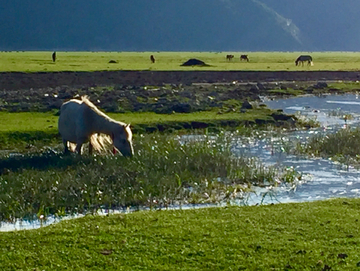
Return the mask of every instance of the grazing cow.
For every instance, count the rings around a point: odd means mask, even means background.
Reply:
[[[150,57],[151,62],[154,63],[155,63],[155,58],[152,54]]]
[[[226,59],[229,61],[231,61],[234,57],[234,55],[226,55]]]
[[[245,61],[249,62],[249,60],[248,55],[241,55],[240,57],[240,61],[244,60]]]
[[[52,59],[54,63],[56,60],[56,53],[55,50],[52,54]]]
[[[308,64],[309,65],[313,66],[312,57],[309,55],[300,55],[296,60],[295,62],[296,66],[300,65],[301,63],[303,67],[304,66],[304,62],[306,62],[307,60]]]

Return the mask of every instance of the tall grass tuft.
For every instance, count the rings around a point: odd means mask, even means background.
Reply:
[[[343,163],[358,164],[360,160],[360,128],[353,129],[349,128],[342,129],[332,134],[326,134],[328,135],[320,134],[316,135],[310,138],[308,142],[304,144],[298,144],[297,148],[297,152],[300,153],[309,154],[315,156],[325,157],[333,159]]]
[[[278,169],[265,167],[256,158],[235,157],[230,151],[231,139],[225,135],[215,136],[201,135],[200,139],[194,140],[176,137],[169,135],[154,134],[137,136],[135,143],[135,156],[130,159],[124,157],[111,155],[79,156],[74,155],[66,156],[52,152],[31,154],[16,157],[0,159],[0,221],[11,221],[18,218],[31,219],[37,216],[46,216],[50,214],[61,215],[71,213],[93,212],[101,208],[115,208],[131,206],[163,207],[173,204],[204,203],[215,203],[226,200],[240,198],[255,185],[276,185],[282,182],[293,182],[297,176],[294,172],[282,171]]]

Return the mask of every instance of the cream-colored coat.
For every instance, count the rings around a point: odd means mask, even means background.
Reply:
[[[89,141],[90,143],[89,148],[90,154],[93,148],[100,151],[104,149],[104,142],[108,140],[113,143],[114,147],[120,151],[125,156],[133,156],[132,135],[130,125],[112,119],[98,109],[95,105],[90,102],[86,96],[82,96],[81,100],[73,99],[65,103],[61,106],[59,119],[58,122],[58,128],[64,144],[65,152],[69,152],[68,143],[76,144],[75,151],[80,154],[82,145]]]

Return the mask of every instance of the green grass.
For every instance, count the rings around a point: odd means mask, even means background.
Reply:
[[[258,118],[262,118],[266,119],[273,110],[266,108],[260,108],[258,109],[250,110],[246,113],[240,114],[237,112],[233,112],[221,114],[217,114],[219,110],[188,113],[158,114],[153,112],[125,113],[108,113],[107,115],[113,119],[129,123],[133,125],[140,124],[154,124],[164,122],[174,122],[197,121],[224,120],[246,120],[253,121]],[[57,123],[58,117],[52,113],[48,112],[44,113],[38,112],[22,112],[16,113],[0,112],[0,118],[5,121],[0,122],[0,132],[23,131],[36,131],[57,130]]]
[[[333,82],[328,84],[329,88],[339,89],[343,91],[354,90],[359,90],[360,88],[360,82],[358,81],[354,82],[339,81],[337,82]]]
[[[57,52],[57,59],[56,63],[52,63],[51,56],[52,52],[0,52],[0,71],[9,72],[29,72],[74,71],[118,70],[219,70],[254,70],[277,71],[281,70],[285,71],[322,70],[360,70],[360,53],[356,52],[313,52],[309,53],[299,52],[192,52]],[[294,61],[301,54],[310,54],[313,56],[314,66],[295,67]],[[183,67],[179,65],[191,58],[197,58],[211,65],[208,67]],[[239,56],[244,53],[248,54],[251,62],[239,62]],[[226,54],[233,54],[237,57],[230,62],[225,59]],[[152,53],[156,59],[156,63],[152,64],[149,59]],[[112,64],[108,64],[109,60],[115,60],[119,63]]]
[[[58,116],[56,116],[51,112],[46,112],[42,113],[38,112],[24,112],[16,113],[4,112],[0,112],[0,119],[3,119],[0,123],[0,132],[15,132],[15,131],[19,132],[40,131],[53,131],[57,130],[57,126]]]
[[[104,216],[88,216],[35,230],[0,233],[0,267],[4,270],[267,270],[331,270],[324,267],[328,266],[332,270],[358,270],[360,259],[358,251],[360,243],[360,224],[360,199],[338,199],[317,202],[293,204],[280,204],[263,206],[215,208],[191,210],[138,212],[129,214]]]
[[[297,143],[296,150],[298,153],[321,157],[330,158],[335,161],[338,161],[345,164],[350,165],[350,164],[359,166],[360,160],[360,128],[353,129],[349,127],[345,129],[341,129],[335,133],[324,134],[320,134],[312,136],[307,142],[303,144]]]
[[[236,112],[218,114],[218,110],[197,112],[192,113],[158,114],[152,112],[130,113],[109,113],[108,115],[114,119],[131,124],[135,133],[143,133],[156,131],[160,129],[167,131],[171,131],[185,129],[191,130],[195,123],[202,123],[217,130],[229,126],[241,127],[248,122],[255,122],[257,119],[271,122],[272,118],[268,115],[274,111],[267,108],[257,108],[259,109],[249,110],[245,113],[241,114]],[[40,144],[48,144],[56,140],[60,142],[57,126],[58,116],[51,112],[20,112],[16,113],[4,112],[0,112],[0,118],[5,121],[0,122],[0,149],[10,149],[14,147],[26,146],[28,144],[36,144],[37,141]]]
[[[279,89],[275,89],[273,90],[269,90],[269,95],[285,95],[294,96],[301,95],[305,94],[303,90],[285,89],[287,90]]]
[[[101,206],[109,207],[118,206],[150,206],[167,205],[179,203],[213,203],[243,198],[243,192],[250,192],[252,185],[278,185],[278,182],[295,183],[301,175],[291,168],[284,170],[277,167],[266,167],[255,158],[235,157],[230,150],[231,138],[237,135],[202,136],[200,141],[190,141],[186,144],[179,142],[178,138],[171,135],[152,134],[139,136],[136,140],[134,146],[135,155],[130,159],[120,156],[108,155],[98,156],[65,156],[48,152],[29,154],[23,156],[10,158],[6,157],[0,159],[0,221],[14,220],[20,218],[32,219],[35,214],[43,215],[90,211],[95,210]]]

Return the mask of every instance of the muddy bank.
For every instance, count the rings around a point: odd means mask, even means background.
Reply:
[[[261,82],[284,81],[317,81],[336,80],[353,81],[360,80],[360,72],[354,71],[99,71],[95,72],[58,72],[48,73],[44,72],[34,73],[21,73],[17,72],[5,73],[0,73],[0,90],[15,90],[33,88],[39,88],[65,86],[86,86],[109,85],[127,85],[140,86],[149,85],[176,84],[180,84],[188,85],[194,83],[220,83],[236,81],[241,82]]]

